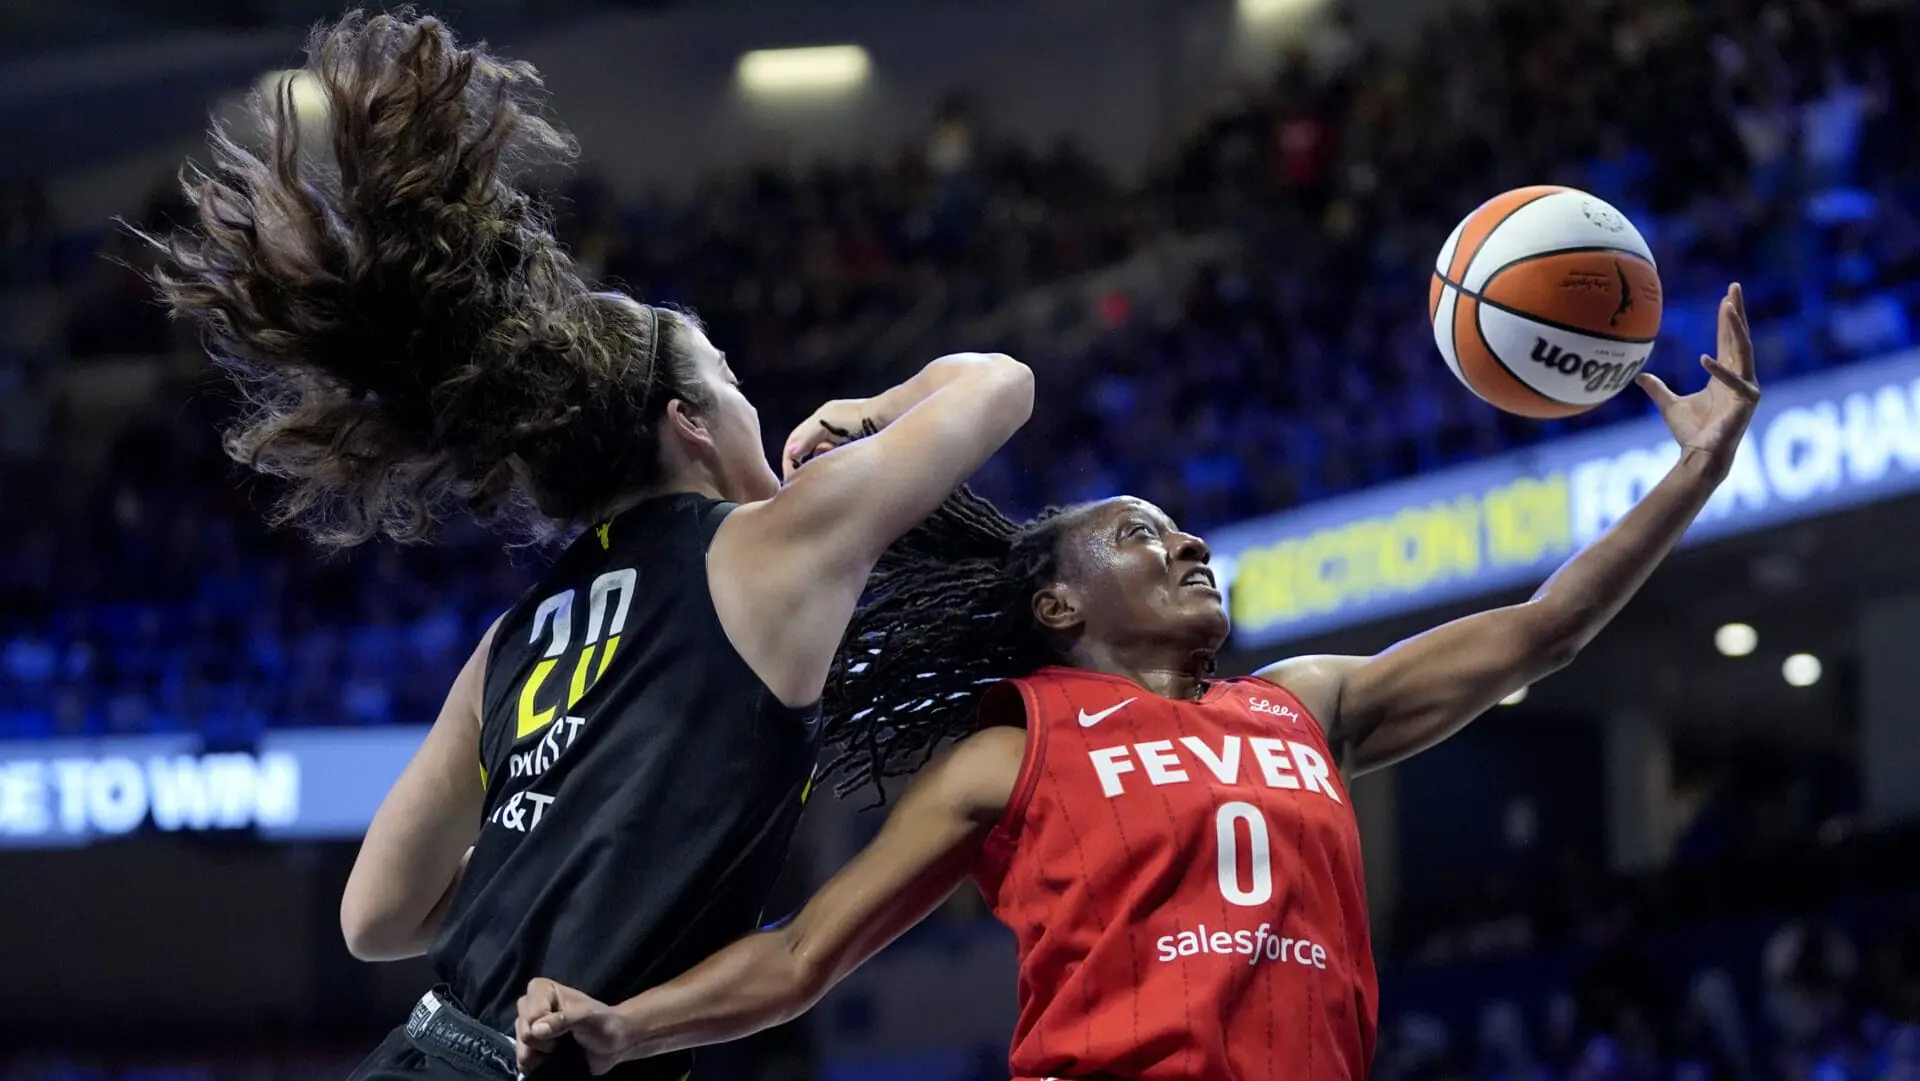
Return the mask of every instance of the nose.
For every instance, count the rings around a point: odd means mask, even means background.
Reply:
[[[1207,544],[1199,537],[1183,533],[1175,533],[1172,538],[1174,543],[1169,547],[1175,562],[1194,562],[1205,565],[1210,563],[1211,551]]]

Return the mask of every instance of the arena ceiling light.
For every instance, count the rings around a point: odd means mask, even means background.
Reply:
[[[738,65],[737,80],[746,92],[764,96],[792,96],[847,91],[864,84],[871,75],[871,58],[863,46],[849,44],[810,47],[755,50],[742,55]]]
[[[1744,623],[1732,622],[1723,625],[1717,629],[1714,635],[1714,646],[1723,656],[1735,658],[1745,657],[1753,653],[1757,646],[1758,636],[1754,628]]]
[[[1237,7],[1239,18],[1245,23],[1255,25],[1295,21],[1317,13],[1326,6],[1325,0],[1238,0]]]
[[[1820,680],[1823,671],[1821,662],[1815,656],[1805,653],[1796,653],[1786,658],[1782,666],[1782,676],[1789,685],[1802,688],[1811,686]]]

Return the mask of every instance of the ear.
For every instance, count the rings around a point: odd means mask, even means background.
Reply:
[[[695,406],[683,399],[676,398],[668,402],[663,417],[663,433],[671,433],[680,440],[692,446],[711,449],[713,445],[713,433],[705,418]]]
[[[1082,623],[1077,597],[1071,587],[1057,583],[1043,588],[1034,594],[1032,602],[1032,612],[1037,623],[1044,629],[1051,632],[1071,631]]]

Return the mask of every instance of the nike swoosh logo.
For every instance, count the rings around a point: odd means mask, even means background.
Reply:
[[[1104,710],[1092,713],[1082,709],[1079,713],[1079,723],[1081,727],[1092,727],[1137,700],[1136,698],[1130,698]]]

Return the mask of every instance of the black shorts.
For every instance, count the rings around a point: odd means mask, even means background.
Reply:
[[[518,1081],[512,1038],[469,1017],[447,990],[438,987],[421,998],[405,1024],[394,1030],[350,1076],[350,1081],[399,1081],[404,1078],[434,1081]]]
[[[401,1026],[388,1035],[382,1042],[350,1075],[349,1081],[468,1081],[510,1081],[495,1072],[466,1067],[422,1051],[409,1039],[405,1026]]]

